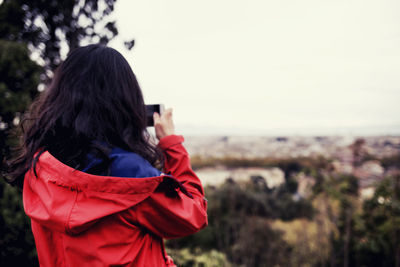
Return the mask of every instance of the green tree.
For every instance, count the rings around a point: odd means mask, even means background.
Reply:
[[[10,129],[17,125],[21,115],[29,104],[36,93],[41,67],[29,58],[29,52],[26,46],[22,43],[0,40],[0,120],[0,140],[1,156],[9,154],[9,148],[16,145],[16,138],[7,138]]]
[[[355,237],[354,234],[356,210],[359,202],[358,199],[358,182],[357,178],[351,175],[335,174],[330,174],[328,175],[318,175],[317,183],[314,186],[315,198],[318,194],[318,199],[323,202],[326,212],[325,216],[335,227],[330,230],[330,253],[329,266],[353,266],[355,261],[354,254]]]
[[[44,69],[44,74],[43,79],[47,79],[55,68],[62,60],[62,50],[68,51],[79,46],[83,40],[90,43],[101,43],[106,44],[115,37],[118,33],[115,20],[110,20],[110,15],[113,11],[116,0],[84,0],[86,1],[72,0],[4,0],[0,7],[0,39],[18,42],[24,42],[36,55]],[[127,49],[133,48],[134,40],[125,42]]]
[[[270,224],[273,219],[290,220],[297,218],[310,218],[314,215],[311,203],[306,200],[294,201],[291,186],[286,183],[277,188],[269,189],[265,180],[262,176],[251,176],[249,181],[237,183],[230,179],[218,188],[208,187],[205,190],[208,203],[209,226],[197,234],[177,240],[171,240],[166,244],[173,249],[185,247],[195,251],[199,248],[203,251],[210,251],[216,249],[227,255],[229,261],[240,266],[288,266],[291,248],[284,239],[281,232],[272,228]]]
[[[400,266],[400,175],[386,177],[377,187],[373,197],[363,203],[363,212],[359,219],[357,230],[357,244],[354,251],[357,256],[357,266]]]
[[[0,140],[2,155],[8,154],[10,146],[16,146],[16,138],[6,138],[11,129],[17,124],[19,118],[36,93],[36,88],[39,81],[39,75],[41,70],[40,66],[29,58],[29,52],[25,44],[22,43],[0,40],[0,111],[1,117]],[[4,180],[0,178],[0,236],[2,237],[0,241],[0,266],[34,266],[38,264],[35,255],[34,243],[28,218],[24,215],[20,193],[16,188],[6,184]]]

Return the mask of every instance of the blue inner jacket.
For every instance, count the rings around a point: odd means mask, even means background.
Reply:
[[[113,148],[108,156],[111,160],[110,171],[110,176],[121,177],[139,178],[159,176],[162,172],[155,168],[148,162],[148,161],[139,155],[133,152],[127,151],[120,148]],[[96,157],[92,154],[89,153],[87,156],[87,163],[86,167],[81,171],[86,172],[91,168],[97,165],[102,163],[102,159]]]

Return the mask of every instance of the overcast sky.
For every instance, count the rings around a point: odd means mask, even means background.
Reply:
[[[370,0],[353,1],[349,0],[249,0],[245,1],[227,0],[148,0],[144,1],[118,0],[114,14],[120,33],[119,39],[111,44],[127,58],[139,80],[147,103],[163,103],[168,107],[173,107],[177,128],[187,133],[277,134],[331,134],[362,131],[374,129],[383,134],[400,130],[400,96],[400,1]],[[132,51],[128,52],[118,44],[123,40],[134,38],[136,43]]]

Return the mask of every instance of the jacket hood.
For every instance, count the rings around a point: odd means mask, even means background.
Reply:
[[[84,231],[101,219],[112,214],[120,212],[138,204],[150,196],[160,184],[165,181],[168,187],[175,188],[179,187],[183,192],[188,194],[183,186],[173,177],[165,175],[143,178],[134,178],[103,176],[92,175],[72,168],[59,161],[47,151],[40,156],[36,166],[37,178],[32,169],[26,173],[24,182],[23,195],[23,203],[26,214],[33,220],[51,229],[73,235]]]

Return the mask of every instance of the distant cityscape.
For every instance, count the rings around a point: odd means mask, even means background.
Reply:
[[[268,157],[277,158],[300,157],[310,157],[320,155],[329,158],[335,158],[346,161],[347,156],[350,152],[349,146],[356,140],[360,138],[365,139],[365,149],[372,155],[378,158],[393,155],[400,152],[400,135],[398,136],[367,136],[363,137],[353,136],[281,136],[273,137],[251,136],[185,136],[185,145],[190,155],[196,155],[204,157],[223,157],[260,158]]]
[[[370,198],[374,192],[375,184],[386,176],[400,173],[400,166],[388,170],[383,167],[380,160],[384,158],[400,155],[400,136],[367,136],[363,137],[349,136],[310,136],[306,137],[294,136],[290,137],[286,136],[269,137],[251,136],[246,137],[232,136],[190,136],[185,138],[185,145],[191,157],[198,157],[203,159],[228,158],[251,159],[268,158],[281,159],[305,157],[323,157],[332,160],[332,164],[336,173],[351,174],[359,178],[360,194],[361,198]],[[284,172],[277,167],[269,168],[241,168],[228,168],[224,166],[199,168],[196,172],[204,184],[217,186],[229,178],[237,181],[248,179],[252,176],[262,176],[271,188],[284,183]],[[306,197],[314,183],[314,178],[301,173],[296,178],[299,184],[297,193],[299,197]],[[361,152],[369,157],[355,168],[352,147],[356,141],[362,145]]]

